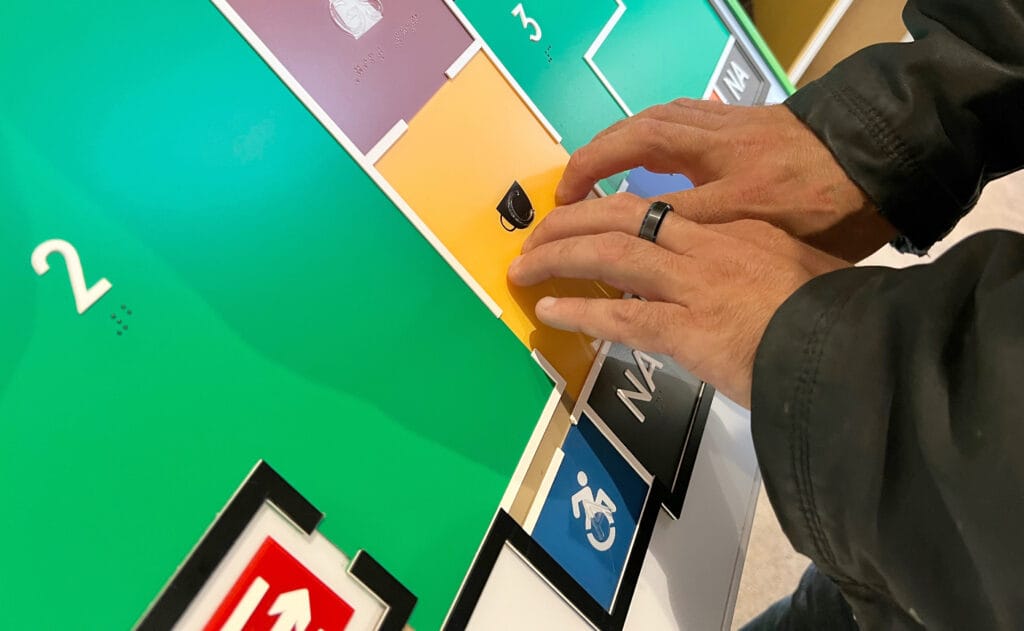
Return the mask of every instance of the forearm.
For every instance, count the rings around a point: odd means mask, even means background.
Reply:
[[[966,0],[910,0],[903,15],[915,42],[874,46],[853,55],[822,78],[797,92],[786,105],[820,137],[854,181],[872,198],[884,216],[904,234],[904,243],[923,251],[949,231],[975,203],[982,187],[991,179],[1024,167],[1024,3],[1020,0],[973,2]]]
[[[902,271],[866,268],[841,271],[816,279],[797,292],[776,314],[759,348],[754,371],[752,419],[755,444],[769,495],[793,544],[839,581],[858,609],[857,597],[887,599],[918,615],[929,628],[1007,628],[1024,613],[1024,595],[1017,574],[1024,552],[1016,527],[1024,520],[1024,466],[1015,454],[1024,441],[1024,390],[1019,383],[1024,355],[1024,236],[991,232],[968,241],[932,265]],[[870,606],[858,611],[869,619]]]

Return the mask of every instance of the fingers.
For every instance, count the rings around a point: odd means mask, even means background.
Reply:
[[[715,224],[731,222],[746,218],[750,215],[744,208],[741,197],[742,188],[738,187],[733,179],[725,178],[687,190],[663,195],[660,199],[672,205],[676,213],[689,220],[701,224]]]
[[[598,199],[586,200],[566,206],[556,208],[543,219],[523,244],[522,252],[526,253],[540,245],[574,236],[594,235],[609,232],[619,232],[627,234],[638,232],[642,221],[648,207],[648,202],[637,196],[625,193]]]
[[[661,302],[648,302],[632,299],[548,298],[539,301],[536,306],[536,313],[539,319],[548,325],[558,329],[582,333],[596,339],[613,341],[641,351],[665,354],[676,356],[676,351],[682,348],[700,348],[684,339],[678,339],[680,335],[686,337],[688,312],[686,308],[678,305]]]
[[[618,130],[597,138],[577,151],[572,155],[556,192],[556,200],[561,204],[573,203],[583,199],[598,181],[615,174],[640,166],[657,173],[686,172],[689,166],[697,162],[713,140],[712,131],[665,122],[651,118],[634,117],[626,121]]]
[[[720,128],[723,123],[723,117],[724,111],[719,108],[728,106],[712,102],[681,98],[668,103],[648,108],[636,114],[632,117],[621,120],[595,135],[595,139],[605,136],[626,126],[636,119],[641,118],[647,118],[714,131]]]
[[[708,229],[717,233],[737,238],[754,244],[768,250],[775,250],[785,246],[786,242],[791,240],[795,242],[789,235],[782,230],[763,221],[751,219],[744,219],[726,223],[707,225]]]
[[[672,104],[686,107],[693,110],[697,110],[718,116],[722,116],[742,108],[740,106],[730,105],[714,100],[683,98],[679,98],[672,101]]]
[[[638,234],[651,201],[627,193],[614,195],[600,199],[588,200],[555,209],[538,225],[523,246],[524,254],[543,244],[575,236],[596,235],[609,232],[618,232],[631,235]],[[669,213],[663,223],[657,238],[658,245],[679,254],[689,251],[695,241],[704,241],[717,235],[705,231],[695,224],[685,220],[680,213]],[[721,194],[714,183],[695,189],[680,197],[682,207],[702,207],[708,205],[718,205]]]
[[[687,275],[681,268],[681,259],[667,250],[645,240],[619,232],[612,232],[598,235],[576,236],[542,244],[515,260],[509,268],[508,278],[515,285],[532,286],[553,278],[565,278],[601,281],[624,292],[639,295],[652,300],[682,300],[685,290]]]
[[[616,173],[640,166],[656,172],[679,172],[684,170],[685,162],[667,163],[661,169],[654,163],[645,163],[634,159],[607,166],[602,158],[609,154],[613,157],[622,155],[615,147],[624,143],[634,145],[647,143],[648,151],[652,148],[649,144],[660,138],[667,142],[655,145],[664,152],[664,144],[669,144],[675,139],[693,140],[685,146],[676,147],[677,151],[686,152],[688,148],[699,150],[700,144],[712,132],[718,131],[725,123],[725,115],[734,107],[709,101],[689,99],[678,99],[668,103],[651,107],[629,118],[620,121],[598,133],[590,143],[574,153],[556,197],[560,204],[572,203],[584,198],[597,181]],[[615,146],[605,143],[611,137],[618,137]],[[676,159],[684,157],[677,154]]]
[[[815,248],[792,236],[783,230],[763,221],[748,219],[706,227],[710,231],[745,241],[774,254],[779,255],[796,262],[812,275],[816,276],[849,266],[847,262]]]

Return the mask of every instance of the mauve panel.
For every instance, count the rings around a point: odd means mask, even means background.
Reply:
[[[232,7],[353,142],[365,153],[400,119],[408,121],[437,91],[446,80],[444,72],[472,42],[471,37],[443,2],[432,0],[382,0],[382,19],[357,39],[342,29],[333,19],[330,0],[227,0]],[[362,4],[348,0],[341,4]]]

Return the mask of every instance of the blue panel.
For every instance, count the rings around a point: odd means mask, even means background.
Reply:
[[[590,595],[607,609],[611,610],[616,590],[625,567],[634,535],[649,489],[647,484],[604,437],[587,417],[583,416],[577,425],[571,429],[562,447],[564,457],[533,533],[534,539],[571,574]]]
[[[631,171],[627,177],[628,187],[628,192],[647,198],[657,197],[666,194],[694,188],[692,182],[685,176],[681,174],[655,174],[643,168],[638,168]]]

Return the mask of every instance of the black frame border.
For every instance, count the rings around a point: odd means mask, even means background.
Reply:
[[[317,509],[266,462],[260,460],[216,519],[135,627],[136,631],[159,631],[172,628],[190,606],[259,510],[269,501],[308,536],[316,530],[325,515]],[[376,631],[401,631],[407,624],[417,600],[415,596],[365,551],[358,551],[350,564],[347,572],[361,582],[387,609]]]
[[[642,512],[612,608],[608,611],[595,599],[538,543],[504,510],[499,510],[443,627],[444,631],[459,631],[466,628],[477,606],[496,563],[503,548],[508,545],[525,559],[537,573],[592,624],[602,631],[620,631],[623,627],[633,598],[661,505],[657,487],[652,487]]]
[[[714,388],[704,382],[691,412],[690,428],[673,486],[671,490],[655,478],[649,490],[611,609],[607,610],[594,598],[504,510],[499,510],[470,569],[443,628],[447,631],[458,631],[466,628],[478,604],[502,549],[508,545],[525,559],[537,573],[594,626],[601,631],[622,631],[633,599],[645,557],[650,545],[659,512],[664,509],[675,519],[680,518],[715,393]]]
[[[662,504],[666,511],[675,519],[679,519],[681,515],[699,451],[715,394],[715,389],[705,382],[701,382],[701,388],[696,402],[691,412],[690,426],[675,478],[671,489],[665,489],[662,493],[663,499]],[[664,486],[655,479],[655,486]]]

